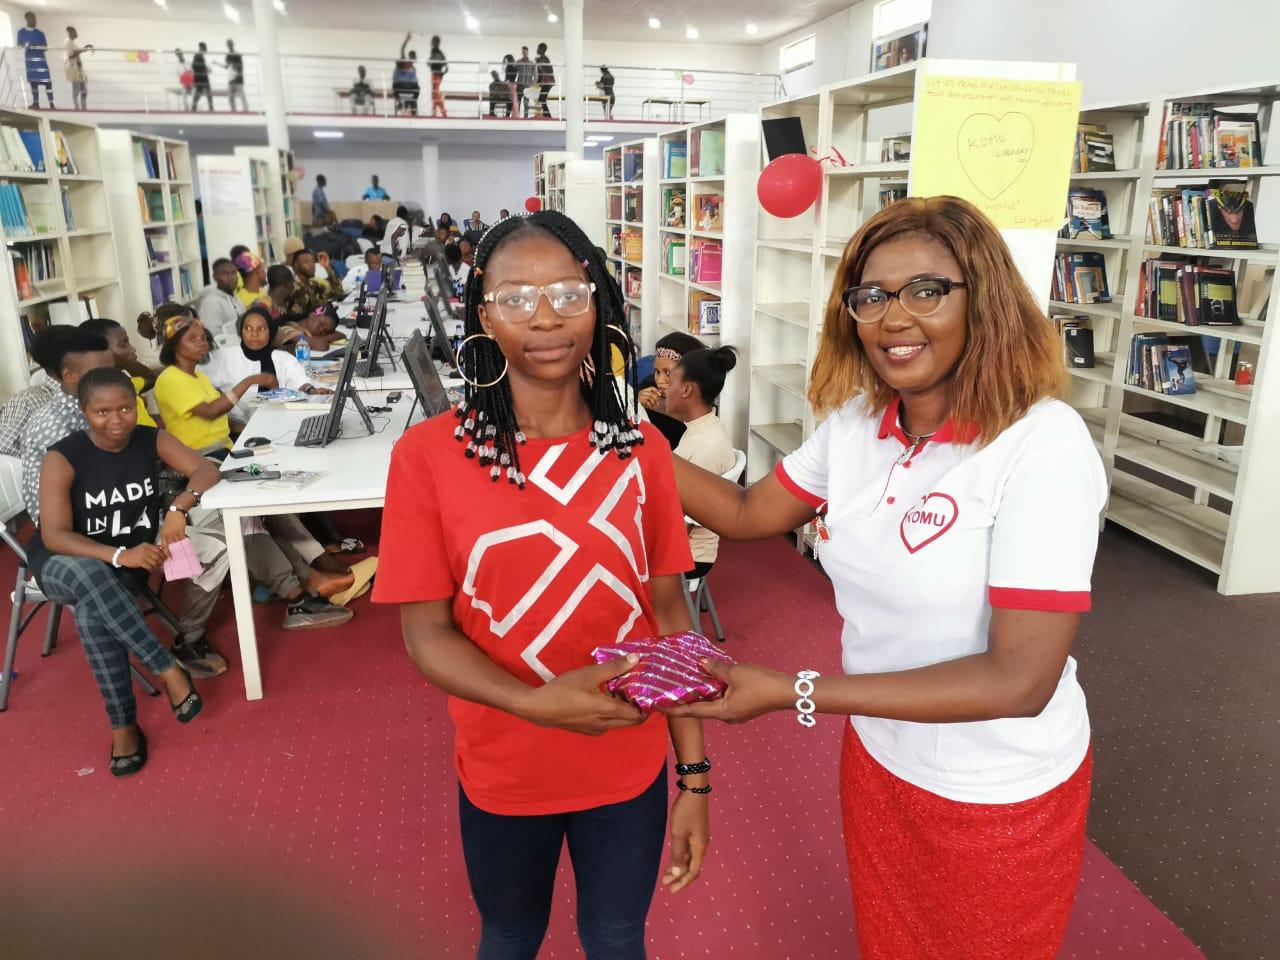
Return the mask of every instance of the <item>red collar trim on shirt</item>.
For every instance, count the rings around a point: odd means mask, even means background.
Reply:
[[[956,424],[948,417],[931,438],[921,445],[922,449],[928,442],[965,444],[972,443],[979,434],[978,425],[971,423]],[[900,419],[901,397],[896,395],[886,408],[879,427],[878,438],[882,440],[892,436],[905,446],[911,446],[911,442],[901,427]]]

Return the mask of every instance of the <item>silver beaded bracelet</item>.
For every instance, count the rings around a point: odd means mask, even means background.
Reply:
[[[794,685],[794,690],[797,697],[796,704],[798,722],[804,727],[813,727],[816,723],[815,713],[816,705],[811,698],[815,688],[813,681],[821,675],[817,671],[803,670],[797,673],[797,678]]]

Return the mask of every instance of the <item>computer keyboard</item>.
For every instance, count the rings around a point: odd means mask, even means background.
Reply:
[[[300,423],[293,442],[294,446],[304,447],[321,445],[325,439],[325,432],[328,421],[328,413],[305,417]]]
[[[370,365],[367,360],[362,360],[358,362],[355,372],[356,376],[365,378],[374,377],[380,377],[384,375],[384,371],[380,364],[377,363]]]

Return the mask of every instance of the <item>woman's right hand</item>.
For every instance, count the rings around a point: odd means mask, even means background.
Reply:
[[[122,567],[145,570],[152,573],[163,565],[165,558],[165,550],[156,544],[145,543],[127,549],[120,555],[119,562]]]
[[[539,726],[552,727],[597,737],[610,730],[642,723],[646,718],[637,707],[610,695],[601,689],[605,683],[631,670],[639,660],[633,653],[628,657],[583,667],[564,673],[539,688],[532,688],[519,714],[523,718]]]
[[[650,410],[661,410],[663,405],[663,394],[655,387],[646,387],[639,392],[638,399],[641,405]]]

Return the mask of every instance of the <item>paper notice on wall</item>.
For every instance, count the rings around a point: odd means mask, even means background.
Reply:
[[[250,215],[254,214],[253,195],[244,169],[234,166],[223,167],[211,166],[202,166],[200,172],[203,209],[209,215]]]
[[[925,74],[919,81],[913,139],[910,193],[914,196],[955,195],[973,202],[1001,229],[1058,229],[1063,219],[1079,113],[1081,83],[994,77]]]

